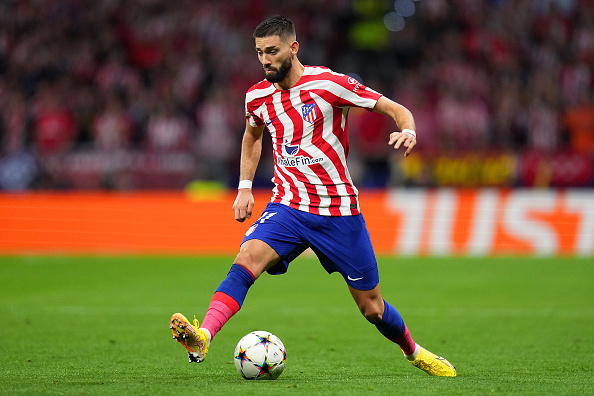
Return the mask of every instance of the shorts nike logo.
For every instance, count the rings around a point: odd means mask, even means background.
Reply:
[[[350,281],[357,281],[363,279],[364,277],[357,278],[353,278],[349,276],[351,275],[347,275],[347,279]]]

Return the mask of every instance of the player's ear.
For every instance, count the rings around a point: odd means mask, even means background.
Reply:
[[[293,41],[290,45],[290,49],[291,53],[292,56],[296,56],[297,53],[299,49],[299,44],[297,41]]]

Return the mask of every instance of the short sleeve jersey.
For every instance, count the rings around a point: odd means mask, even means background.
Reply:
[[[349,108],[356,107],[373,109],[381,94],[365,86],[353,78],[333,71],[325,67],[305,66],[304,73],[296,85],[286,90],[279,90],[265,79],[251,87],[246,94],[246,117],[251,126],[256,127],[264,125],[272,137],[274,156],[273,194],[271,202],[284,204],[299,210],[326,216],[338,216],[355,215],[359,213],[358,193],[347,168],[349,145],[347,118]]]

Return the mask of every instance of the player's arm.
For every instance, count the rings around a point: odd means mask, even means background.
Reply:
[[[389,116],[393,119],[400,130],[406,132],[394,132],[390,134],[388,145],[393,145],[396,150],[402,145],[407,148],[404,154],[406,158],[416,144],[416,126],[411,112],[405,107],[383,96],[382,95],[377,102],[373,110],[376,112]],[[404,130],[414,131],[413,133],[409,133]]]
[[[261,156],[262,146],[262,139],[264,126],[254,127],[247,121],[242,143],[240,166],[240,180],[253,180]],[[251,217],[254,204],[254,199],[251,188],[240,188],[233,206],[236,221],[242,222]]]

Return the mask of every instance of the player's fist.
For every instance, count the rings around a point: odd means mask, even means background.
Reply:
[[[251,189],[239,189],[236,199],[233,205],[233,209],[235,214],[235,219],[240,222],[243,222],[247,219],[251,218],[252,213],[254,204],[254,198]]]

